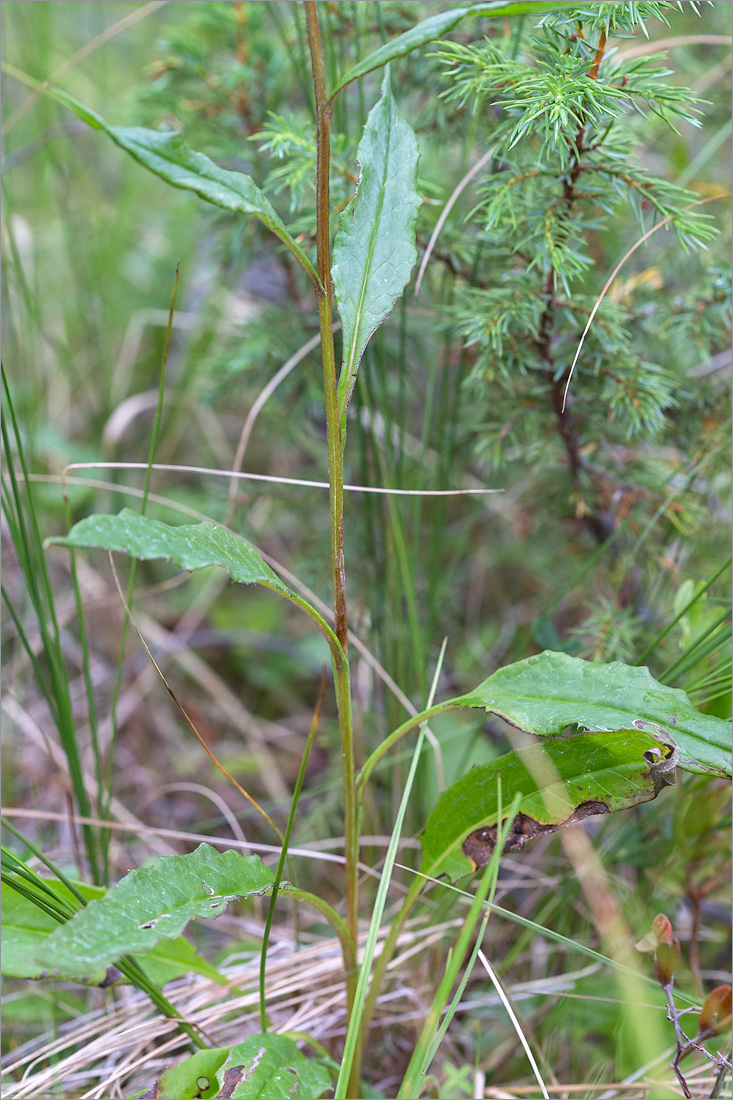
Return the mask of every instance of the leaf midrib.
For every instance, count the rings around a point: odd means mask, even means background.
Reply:
[[[391,147],[393,113],[391,103],[389,109],[390,113],[384,162],[378,207],[374,220],[364,277],[362,283],[356,315],[355,327],[349,354],[348,362],[345,366],[347,381],[353,368],[359,341],[360,326],[363,314],[363,306],[368,286],[372,260],[379,228],[384,202],[386,187],[386,180],[389,167],[389,158]]]
[[[672,739],[676,740],[675,733],[682,733],[705,744],[711,744],[710,739],[690,728],[679,726],[671,726],[666,723],[667,731]],[[498,707],[488,702],[481,701],[470,704],[472,708],[483,706],[486,710],[490,711],[514,724]],[[533,703],[544,702],[543,697],[514,693],[512,697],[520,703],[524,702]],[[576,698],[570,698],[553,696],[552,701],[562,705],[574,706],[579,707],[584,705]],[[631,715],[636,713],[637,708],[628,708],[615,703],[606,705],[612,706],[621,713]],[[639,717],[638,720],[650,724],[656,725],[661,723],[652,722],[652,720]],[[706,716],[701,712],[697,712],[702,719],[715,716]],[[473,696],[469,693],[461,699],[469,699]],[[530,729],[524,731],[537,735],[536,731]],[[602,706],[604,703],[594,703],[593,706]],[[633,728],[629,727],[617,727],[617,729],[626,728]],[[616,732],[611,729],[605,732]],[[682,721],[689,721],[688,717]]]

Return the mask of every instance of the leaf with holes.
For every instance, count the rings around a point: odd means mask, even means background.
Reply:
[[[656,734],[665,742],[675,744],[678,750],[678,764],[683,770],[731,777],[731,724],[722,719],[696,711],[683,691],[662,685],[653,678],[646,667],[633,667],[617,662],[606,664],[585,661],[557,651],[547,651],[500,669],[471,692],[455,700],[457,706],[483,707],[520,729],[541,736],[559,735],[567,726],[575,725],[591,733],[636,728]]]
[[[674,778],[675,750],[644,731],[622,730],[607,734],[582,734],[553,740],[506,754],[488,764],[475,766],[441,794],[427,822],[422,839],[423,855],[420,872],[435,877],[446,873],[453,880],[486,865],[494,849],[498,822],[497,781],[500,776],[502,804],[507,807],[518,792],[522,797],[518,812],[511,827],[505,850],[521,848],[528,841],[594,815],[619,811],[653,799]]]
[[[338,386],[339,413],[343,432],[345,428],[345,419],[359,364],[370,337],[389,314],[408,281],[417,258],[415,243],[415,226],[420,200],[416,192],[417,142],[413,130],[399,114],[391,89],[388,71],[383,80],[381,97],[370,113],[357,152],[361,175],[356,195],[341,214],[334,243],[332,275],[343,332],[343,360]]]
[[[220,1094],[216,1074],[227,1058],[230,1047],[202,1049],[190,1057],[164,1070],[148,1090],[137,1097],[137,1100],[207,1100]]]
[[[6,977],[37,979],[44,977],[48,971],[34,958],[44,942],[59,926],[58,921],[14,889],[10,883],[3,882],[1,887],[2,905],[1,938],[2,942],[1,973]],[[150,951],[138,956],[136,960],[150,981],[160,987],[187,973],[199,973],[215,981],[221,982],[225,980],[185,939],[179,938],[172,941],[160,942]],[[109,971],[106,967],[100,967],[95,971],[85,973],[85,983],[121,983],[127,980],[122,974]],[[80,891],[89,901],[104,896],[104,888],[82,883],[74,883]],[[75,904],[74,896],[60,883],[48,880],[46,884],[48,889]],[[58,977],[63,980],[77,980],[71,974],[59,973]]]
[[[172,186],[193,192],[203,199],[223,209],[255,216],[283,243],[299,262],[315,286],[321,286],[317,274],[306,255],[290,234],[270,202],[249,176],[221,168],[205,155],[190,149],[180,132],[164,132],[138,127],[117,127],[109,124],[92,110],[58,88],[46,87],[45,92],[70,110],[91,127],[105,132],[117,145],[135,158],[138,162]]]
[[[177,939],[191,918],[218,917],[230,901],[265,892],[273,883],[273,873],[255,856],[245,857],[233,850],[220,853],[208,844],[201,844],[194,852],[183,856],[161,857],[149,865],[132,871],[100,899],[91,901],[65,924],[58,926],[36,951],[35,960],[48,972],[85,980],[103,970],[123,954],[150,951],[161,938]]]
[[[236,1100],[253,1100],[259,1098],[270,1100],[290,1100],[296,1096],[301,1100],[318,1100],[330,1087],[330,1074],[320,1062],[305,1058],[293,1040],[285,1036],[266,1033],[249,1037],[230,1049],[227,1060],[217,1074],[221,1088],[218,1095]]]

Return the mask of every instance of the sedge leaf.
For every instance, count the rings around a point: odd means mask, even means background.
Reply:
[[[178,938],[191,918],[219,916],[231,900],[263,892],[273,884],[273,873],[255,856],[245,857],[233,850],[220,853],[208,844],[201,844],[194,852],[183,856],[161,857],[149,865],[131,872],[101,898],[90,902],[66,923],[57,927],[36,951],[36,961],[48,971],[86,981],[124,954],[150,951],[161,938],[172,939]]]
[[[568,7],[578,7],[574,0],[556,0],[550,3],[539,0],[494,0],[494,2],[481,3],[442,12],[416,24],[407,31],[391,40],[363,59],[345,73],[337,83],[330,97],[332,102],[348,84],[385,64],[439,38],[450,31],[463,19],[473,16],[504,18],[516,15],[539,14]]]
[[[584,734],[562,738],[511,752],[487,764],[474,767],[443,792],[428,819],[422,839],[423,855],[421,872],[434,877],[445,873],[453,880],[486,865],[495,847],[497,818],[497,776],[501,777],[502,800],[505,807],[519,793],[522,797],[504,849],[520,848],[528,841],[590,816],[623,810],[655,798],[660,789],[673,780],[675,757],[673,747],[660,742],[652,734],[634,730],[622,730],[607,734]]]
[[[90,126],[103,131],[121,148],[130,154],[141,164],[172,186],[193,192],[203,199],[221,208],[255,216],[286,246],[307,273],[315,287],[320,287],[318,276],[307,256],[290,234],[270,202],[249,176],[221,168],[203,154],[190,149],[180,132],[164,132],[138,127],[117,127],[109,124],[92,110],[58,88],[45,87],[44,91],[69,109]]]
[[[417,142],[413,130],[398,112],[387,72],[384,77],[381,97],[370,113],[357,152],[361,175],[356,195],[341,214],[334,242],[332,275],[343,332],[343,361],[338,387],[339,412],[343,435],[346,415],[361,358],[371,335],[389,314],[408,281],[416,261],[415,226],[420,200],[416,190]]]
[[[683,770],[731,777],[731,724],[723,719],[695,710],[684,691],[659,684],[645,667],[631,667],[619,662],[605,664],[585,661],[554,650],[545,652],[500,669],[471,692],[454,701],[457,706],[483,707],[520,729],[541,736],[555,736],[573,724],[591,733],[635,728],[659,734],[665,742],[675,744],[678,750],[678,764]]]

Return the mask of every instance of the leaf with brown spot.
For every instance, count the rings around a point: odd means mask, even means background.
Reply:
[[[204,1049],[176,1064],[168,1067],[160,1076],[155,1083],[139,1100],[205,1100],[216,1097],[219,1086],[216,1074],[228,1057],[229,1047]]]
[[[526,842],[593,815],[618,811],[652,799],[674,778],[674,749],[649,733],[635,730],[623,730],[612,733],[579,735],[556,739],[508,754],[487,764],[473,768],[443,792],[428,819],[422,840],[423,858],[420,869],[423,874],[458,878],[486,865],[494,848],[499,814],[497,802],[497,780],[500,775],[503,805],[508,807],[517,793],[521,794],[519,812],[512,823],[505,850],[521,848]]]
[[[227,1061],[219,1070],[218,1077],[221,1089],[220,1096],[238,1100],[296,1100],[316,1100],[329,1090],[330,1075],[319,1059],[306,1058],[292,1039],[283,1035],[265,1033],[248,1036],[243,1042],[231,1048]],[[235,1069],[239,1077],[229,1092],[225,1091],[230,1082],[228,1076]]]
[[[242,1079],[244,1071],[244,1066],[239,1065],[225,1069],[222,1087],[217,1095],[217,1100],[230,1100],[236,1087]]]

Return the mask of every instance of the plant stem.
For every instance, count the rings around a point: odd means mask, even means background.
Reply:
[[[407,720],[395,730],[373,751],[364,764],[357,778],[357,786],[360,796],[376,765],[383,756],[406,734],[418,725],[436,715],[461,705],[459,700],[453,699],[435,705],[413,716]]]
[[[315,0],[308,0],[305,5],[315,93],[317,136],[317,267],[321,287],[317,290],[323,367],[329,467],[335,630],[346,655],[348,650],[345,582],[343,510],[343,466],[341,441],[338,421],[336,368],[332,327],[330,257],[330,204],[329,189],[331,109],[327,98],[322,46]]]
[[[576,421],[566,404],[566,390],[567,372],[558,378],[553,350],[557,303],[556,290],[556,270],[551,266],[544,281],[543,292],[546,298],[546,305],[540,322],[536,346],[547,367],[543,373],[550,392],[550,403],[557,422],[557,429],[567,453],[570,474],[578,504],[583,510],[584,523],[601,546],[613,532],[613,520],[610,527],[608,518],[588,508],[584,503],[581,475],[585,469]],[[587,145],[586,118],[582,114],[575,135],[567,134],[565,138],[570,151],[570,160],[562,182],[563,200],[569,220],[578,197],[576,187],[579,177],[586,167],[581,161]],[[602,30],[588,77],[596,81],[606,48],[606,32]]]
[[[398,845],[420,760],[422,746],[426,731],[425,723],[422,723],[398,809],[383,867],[364,948],[351,1017],[347,1031],[341,1067],[334,1092],[334,1100],[343,1100],[347,1095],[353,1096],[361,1083],[357,1072],[362,1050],[368,1046],[368,1030],[363,1029],[363,1012],[371,968],[375,953],[389,886],[394,868]],[[445,637],[436,667],[428,701],[432,703],[442,667],[447,641]]]
[[[426,883],[423,877],[416,875],[393,922],[380,954],[374,966],[370,985],[361,1015],[361,1026],[362,1044],[367,1045],[370,1025],[387,968],[393,956],[399,938],[406,922]]]
[[[350,673],[348,663],[336,675],[336,685],[337,701],[340,725],[344,789],[344,815],[346,894],[346,920],[352,939],[356,943],[358,939],[358,869],[359,847],[359,809],[354,760],[353,726],[350,687]]]
[[[324,665],[320,692],[295,785],[280,856],[275,875],[261,951],[260,978],[260,1011],[262,1032],[267,1031],[267,1023],[265,997],[265,974],[267,950],[278,892],[286,859],[298,803],[304,782],[307,763],[315,736],[326,688],[326,670]],[[352,1003],[355,995],[357,964],[355,944],[343,919],[327,902],[313,895],[290,887],[288,891],[289,895],[306,903],[317,909],[333,927],[342,945],[348,1005]]]
[[[328,453],[335,632],[343,651],[343,656],[335,655],[333,663],[341,736],[345,810],[344,831],[345,835],[346,921],[352,940],[356,943],[358,934],[358,861],[359,843],[348,647],[344,551],[343,474],[343,451],[338,412],[337,384],[331,308],[329,175],[330,161],[330,126],[331,108],[328,102],[321,39],[315,0],[306,0],[305,9],[314,85],[317,135],[317,268],[321,285],[316,291],[320,325]]]
[[[355,946],[345,922],[335,910],[326,901],[311,893],[287,885],[280,888],[281,895],[303,902],[318,911],[332,927],[340,941],[342,949],[346,984],[349,1003],[353,1000],[353,991],[351,987],[355,984],[357,969],[357,959]]]

